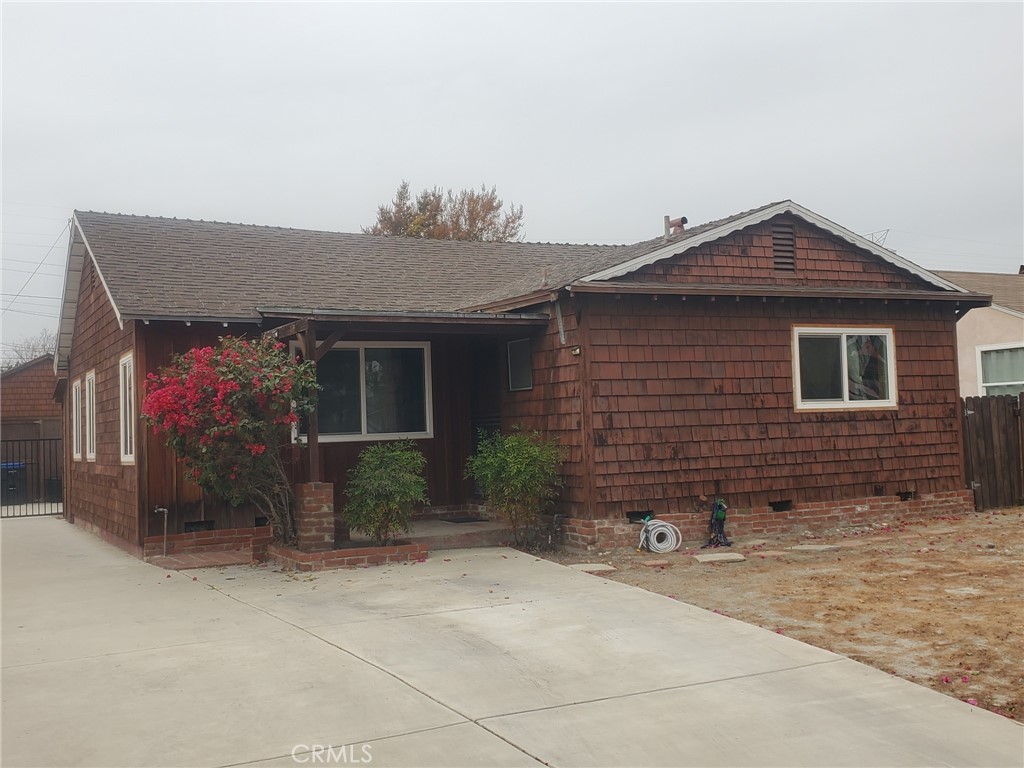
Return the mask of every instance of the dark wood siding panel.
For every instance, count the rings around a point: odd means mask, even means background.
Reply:
[[[924,283],[867,252],[858,249],[810,225],[790,217],[776,218],[747,228],[715,242],[706,244],[680,255],[649,265],[621,279],[640,282],[796,285],[912,289],[927,287]],[[772,234],[773,222],[791,222],[795,236],[795,271],[776,270]]]
[[[428,497],[434,505],[464,504],[468,498],[471,484],[462,476],[471,448],[470,408],[472,378],[469,373],[471,362],[471,341],[463,336],[412,334],[402,337],[402,341],[430,341],[431,357],[434,438],[415,441],[427,458]],[[217,528],[252,526],[252,509],[235,510],[205,498],[198,486],[184,477],[183,467],[161,437],[143,426],[145,433],[146,469],[143,505],[150,535],[162,533],[163,518],[152,511],[157,505],[170,509],[169,531],[180,532],[185,521],[205,519],[214,521]],[[243,334],[246,329],[196,323],[187,328],[183,323],[153,323],[142,330],[147,372],[153,372],[169,362],[173,354],[182,353],[193,347],[216,344],[219,336],[228,333]],[[320,446],[323,481],[335,483],[336,505],[343,504],[348,470],[353,467],[361,450],[374,441],[322,442]],[[285,451],[292,483],[304,481],[308,469],[306,449],[292,447]],[[346,335],[347,341],[373,341],[372,335]]]
[[[642,509],[670,512],[691,510],[695,497],[720,490],[734,507],[764,506],[773,501],[815,502],[911,491],[927,493],[960,489],[962,472],[958,432],[954,316],[944,308],[902,304],[772,301],[660,301],[599,298],[590,311],[595,472],[596,518],[607,518]],[[897,410],[798,412],[793,410],[792,325],[810,323],[845,325],[883,324],[894,328],[899,401]]]
[[[71,461],[66,486],[66,501],[69,513],[78,519],[132,545],[141,545],[136,466],[120,463],[120,404],[119,361],[122,355],[134,350],[134,326],[129,321],[122,330],[92,262],[86,258],[81,280],[80,292],[69,364],[69,383],[65,412],[69,420],[73,413],[69,400],[73,393],[71,383],[77,379],[82,382],[82,413],[83,457],[81,461]],[[96,371],[96,461],[85,460],[85,376],[91,369]]]
[[[583,424],[582,420],[584,392],[581,387],[582,367],[586,358],[585,354],[574,355],[572,350],[582,344],[578,317],[579,301],[562,299],[560,306],[565,343],[561,339],[556,312],[551,306],[551,320],[543,332],[534,337],[533,358],[533,389],[526,391],[508,391],[507,356],[503,344],[502,353],[502,427],[507,430],[515,426],[528,430],[535,430],[556,439],[563,448],[566,462],[563,468],[564,487],[561,496],[561,503],[574,514],[582,514],[586,504],[585,471],[587,458],[584,454]]]

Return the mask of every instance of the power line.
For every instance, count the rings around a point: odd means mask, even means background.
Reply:
[[[5,298],[1,301],[8,302],[5,306],[9,307],[13,306],[16,300],[18,307],[26,307],[35,310],[47,310],[54,311],[60,308],[53,305],[42,302],[21,299],[11,300]]]
[[[13,309],[10,307],[5,307],[0,314],[5,314],[9,311],[14,313],[28,315],[53,318],[57,318],[59,315],[55,313],[48,313],[25,310]]]
[[[0,292],[0,297],[16,297],[20,295],[22,298],[43,299],[55,301],[59,301],[62,297],[58,296],[50,296],[26,294],[16,294]]]
[[[30,264],[34,265],[38,264],[42,264],[43,262],[35,260],[13,258],[11,257],[4,257],[3,260],[5,262],[14,262]],[[50,263],[45,265],[48,266],[62,267],[62,265],[53,263]]]
[[[20,290],[16,293],[11,302],[19,298],[25,289],[42,266],[49,254],[49,251],[39,263],[25,282]],[[69,219],[61,232],[50,247],[51,252],[61,240],[65,232],[70,229],[71,220]],[[10,306],[0,311],[0,316],[10,311],[18,312],[20,310],[11,310]],[[24,315],[30,313],[22,312]]]
[[[43,248],[47,248],[46,244],[40,244],[26,243],[6,241],[2,241],[3,245],[10,246],[22,247]]]
[[[41,273],[45,276],[60,276],[63,272],[63,268],[55,264],[45,264],[39,263],[35,270],[21,269],[3,266],[3,271],[31,274],[35,274],[41,266],[53,267],[61,269],[61,272],[53,273],[46,273],[48,272]]]

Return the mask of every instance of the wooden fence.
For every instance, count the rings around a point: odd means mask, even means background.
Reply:
[[[974,489],[976,508],[980,510],[1020,505],[1024,503],[1024,432],[1022,426],[1021,410],[1024,399],[1024,394],[1018,396],[1009,395],[962,398],[963,438],[965,473],[968,486]]]

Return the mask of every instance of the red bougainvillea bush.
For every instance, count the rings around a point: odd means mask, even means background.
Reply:
[[[270,520],[276,539],[290,544],[296,539],[291,490],[281,458],[281,447],[289,442],[291,430],[301,415],[314,409],[317,387],[314,363],[289,359],[284,345],[267,337],[248,339],[224,337],[216,347],[192,348],[155,374],[149,374],[142,414],[185,463],[187,476],[207,492],[234,505],[251,502]]]

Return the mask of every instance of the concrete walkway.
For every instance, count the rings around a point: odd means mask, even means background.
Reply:
[[[426,563],[296,576],[251,566],[171,573],[136,560],[59,519],[8,520],[2,523],[3,766],[289,766],[358,763],[381,766],[990,766],[1024,765],[1024,728],[1009,720],[786,637],[675,601],[505,549],[438,551]]]

